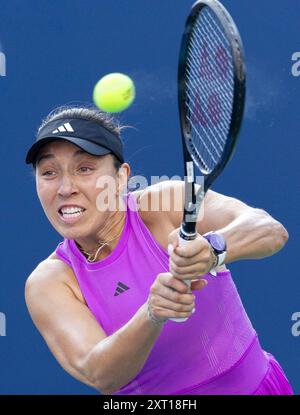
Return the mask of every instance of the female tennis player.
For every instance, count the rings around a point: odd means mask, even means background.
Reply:
[[[126,190],[131,168],[124,160],[121,132],[122,128],[116,120],[92,107],[61,107],[50,113],[39,128],[36,141],[28,151],[26,162],[33,165],[38,196],[45,213],[55,230],[64,238],[52,253],[35,268],[26,282],[26,301],[31,317],[56,359],[71,376],[107,395],[148,394],[191,395],[266,395],[293,394],[292,389],[281,367],[274,357],[262,349],[257,335],[245,311],[230,272],[226,265],[238,260],[257,259],[273,255],[284,247],[289,235],[280,223],[263,210],[251,207],[236,199],[208,190],[197,225],[198,237],[187,246],[178,247],[178,231],[182,219],[184,182],[168,181],[133,192]],[[160,202],[167,195],[171,196],[168,210]],[[182,280],[191,280],[191,289]],[[211,269],[217,269],[217,275],[210,274]],[[172,319],[188,319],[179,323]]]

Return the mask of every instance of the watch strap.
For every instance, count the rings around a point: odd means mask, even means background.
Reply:
[[[219,266],[223,265],[226,257],[227,251],[226,251],[222,253],[217,255],[218,259],[217,266]]]

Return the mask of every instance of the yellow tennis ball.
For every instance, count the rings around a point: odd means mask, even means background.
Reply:
[[[119,73],[111,73],[101,78],[97,83],[94,88],[93,95],[93,99],[98,108],[106,112],[113,113],[121,112],[127,108],[131,105],[135,98],[135,88],[134,83],[131,78],[126,75]]]

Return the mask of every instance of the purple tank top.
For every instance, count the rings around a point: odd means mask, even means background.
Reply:
[[[266,368],[262,350],[257,342],[257,336],[245,311],[229,270],[228,269],[214,277],[209,274],[205,276],[209,283],[201,292],[195,291],[196,299],[196,311],[185,323],[166,322],[144,366],[134,379],[114,394],[154,394],[182,394],[197,393],[197,386],[201,395],[201,387],[227,373],[247,354],[255,356],[253,361],[248,364],[248,370],[258,367],[257,373],[253,373],[251,384],[244,387],[251,388],[258,385],[264,373]],[[153,237],[138,213],[134,195],[129,193],[125,197],[127,205],[125,225],[118,244],[110,255],[96,263],[89,263],[73,240],[64,239],[56,248],[56,255],[71,267],[78,281],[80,288],[88,306],[105,332],[109,336],[128,322],[147,300],[150,287],[159,273],[168,271],[169,255]],[[242,388],[242,377],[232,387]],[[230,387],[229,379],[226,384]]]

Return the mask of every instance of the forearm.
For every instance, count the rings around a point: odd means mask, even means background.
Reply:
[[[94,385],[104,394],[110,394],[116,391],[133,379],[140,371],[144,365],[161,331],[163,325],[156,325],[151,322],[147,316],[147,312],[146,305],[143,305],[129,322],[113,334],[100,342],[93,348],[85,362],[85,370]]]
[[[288,239],[288,234],[285,228],[277,221],[264,211],[259,209],[253,209],[244,212],[240,215],[224,228],[215,230],[216,232],[222,234],[227,243],[227,253],[225,263],[229,263],[243,259],[257,259],[270,256],[282,249]]]

